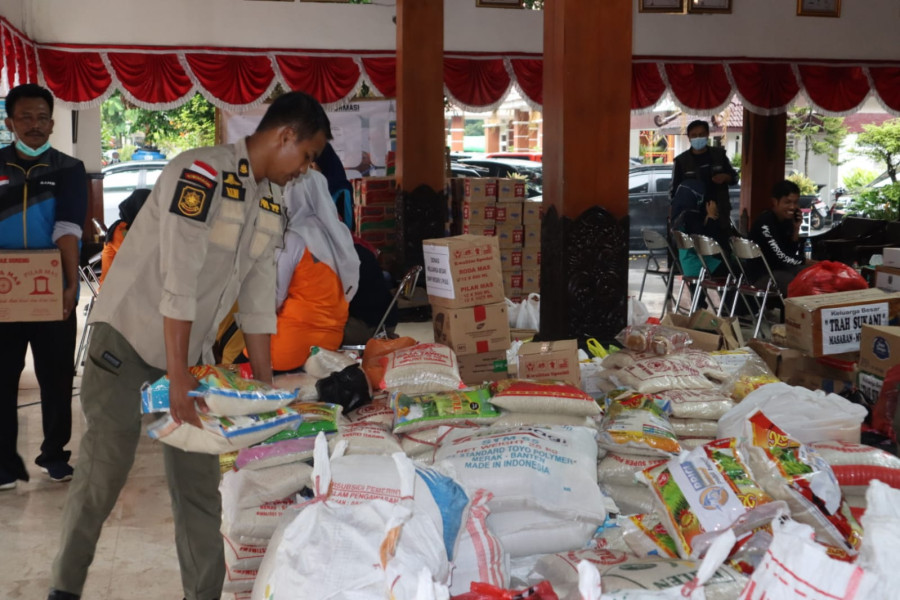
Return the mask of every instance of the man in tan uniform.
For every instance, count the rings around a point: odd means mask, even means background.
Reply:
[[[236,316],[245,336],[255,378],[271,383],[270,335],[276,331],[274,249],[282,243],[284,225],[281,207],[273,196],[270,183],[282,186],[304,173],[331,137],[329,121],[320,104],[306,94],[295,92],[280,96],[269,108],[254,134],[235,144],[187,151],[170,161],[132,226],[107,277],[90,319],[94,326],[80,394],[87,423],[64,513],[60,549],[53,566],[49,600],[79,599],[103,524],[113,507],[130,470],[141,429],[140,385],[169,374],[171,414],[176,421],[200,426],[194,399],[186,395],[198,385],[188,370],[193,365],[211,362],[217,326],[237,300],[241,310]],[[221,528],[218,456],[186,452],[164,444],[164,460],[170,492],[183,589],[187,600],[211,600],[220,597],[225,573]]]

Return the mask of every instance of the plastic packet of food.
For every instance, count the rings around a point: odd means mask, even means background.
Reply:
[[[621,396],[613,400],[602,421],[598,441],[598,445],[610,451],[622,454],[659,455],[665,456],[679,453],[682,449],[664,411],[659,408],[654,397],[646,394],[633,393]]]
[[[310,349],[310,354],[303,366],[305,372],[318,379],[324,378],[335,372],[341,371],[347,367],[358,363],[355,354],[347,354],[343,352],[324,349],[313,345]]]
[[[392,394],[391,401],[394,411],[394,433],[399,434],[434,428],[443,425],[488,424],[500,417],[500,411],[494,407],[490,400],[491,395],[487,388],[477,388],[470,390],[460,390],[420,395]]]
[[[660,325],[652,324],[642,324],[638,325],[628,325],[614,338],[628,349],[637,352],[647,352],[659,355],[665,355],[675,353],[686,349],[692,342],[690,335],[686,332]]]
[[[623,537],[630,550],[637,556],[641,558],[659,557],[664,558],[679,558],[676,543],[668,533],[655,512],[627,516],[622,519]]]
[[[721,384],[720,391],[738,402],[758,388],[771,383],[776,383],[780,381],[771,371],[762,358],[754,354],[745,364]]]
[[[411,394],[420,394],[460,389],[465,387],[460,376],[457,359],[453,350],[443,344],[419,344],[394,352],[380,359],[384,369],[384,376],[379,385],[380,389]]]
[[[538,381],[519,379],[505,379],[490,384],[492,404],[509,411],[531,413],[544,413],[575,416],[592,416],[600,413],[601,409],[593,397],[573,385],[555,381]]]

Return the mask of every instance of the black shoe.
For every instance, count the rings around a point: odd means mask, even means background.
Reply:
[[[81,596],[80,595],[74,594],[68,592],[56,590],[51,590],[47,599],[48,600],[80,600]]]
[[[50,479],[56,482],[66,482],[72,479],[74,470],[66,461],[58,461],[41,466],[41,470],[49,475]]]

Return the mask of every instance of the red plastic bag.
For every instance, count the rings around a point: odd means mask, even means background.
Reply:
[[[522,590],[506,590],[484,583],[476,582],[472,582],[470,592],[454,596],[451,600],[558,600],[558,596],[554,591],[551,584],[547,581],[543,581],[538,584],[529,588]]]
[[[865,289],[869,287],[867,282],[855,269],[842,263],[833,261],[822,261],[801,271],[791,282],[788,287],[788,297],[804,296]]]

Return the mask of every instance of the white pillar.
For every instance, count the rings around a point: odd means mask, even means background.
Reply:
[[[82,160],[88,173],[99,172],[101,168],[100,107],[77,111],[73,111],[56,105],[53,112],[54,124],[54,130],[50,138],[51,145],[59,151]],[[78,123],[73,132],[73,122]]]

